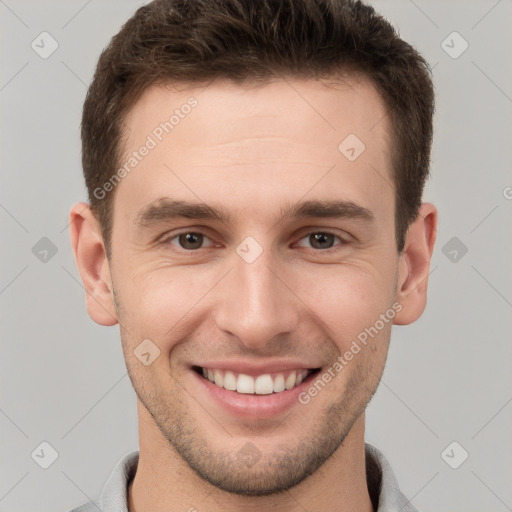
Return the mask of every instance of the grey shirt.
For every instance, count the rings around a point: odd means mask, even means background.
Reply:
[[[365,442],[367,483],[371,499],[376,512],[418,512],[400,491],[397,481],[387,459],[378,449]],[[118,461],[102,490],[99,499],[94,502],[87,503],[71,511],[72,512],[129,512],[127,490],[129,484],[135,475],[138,463],[139,451],[134,451],[127,454]]]

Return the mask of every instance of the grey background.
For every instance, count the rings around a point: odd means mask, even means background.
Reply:
[[[512,511],[511,464],[512,386],[510,328],[512,293],[510,265],[512,210],[511,142],[512,74],[510,63],[512,4],[511,0],[446,1],[392,0],[372,2],[399,30],[402,37],[418,48],[432,65],[437,93],[436,133],[430,182],[424,199],[436,203],[440,213],[438,240],[432,263],[427,310],[417,324],[395,328],[383,381],[367,412],[367,440],[387,455],[404,493],[422,511]],[[68,212],[74,202],[87,199],[81,174],[79,128],[82,102],[101,49],[142,2],[133,0],[101,2],[97,0],[50,1],[0,0],[0,139],[1,161],[0,214],[2,239],[0,285],[2,351],[0,361],[0,511],[66,511],[98,495],[114,464],[127,452],[138,448],[136,402],[125,368],[117,325],[109,328],[97,326],[86,314],[84,293],[69,245]],[[49,32],[60,46],[49,58],[43,60],[30,46],[43,30]],[[58,452],[58,459],[47,469],[42,469],[31,455],[44,440]],[[49,238],[58,252],[42,261],[35,254],[48,243]],[[457,58],[452,58],[464,44],[453,32],[457,31],[470,46]],[[463,448],[470,457],[455,470],[445,462],[460,463]],[[460,444],[453,449],[441,454],[453,440]]]

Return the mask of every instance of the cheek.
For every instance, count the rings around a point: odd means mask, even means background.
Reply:
[[[320,268],[314,272],[301,275],[300,280],[301,297],[308,306],[309,310],[328,328],[326,335],[330,336],[342,349],[367,328],[371,327],[390,306],[390,291],[392,291],[392,283],[386,281],[382,273],[370,268],[363,269],[339,265],[328,270]]]
[[[184,265],[173,268],[155,268],[139,270],[136,274],[132,274],[121,287],[124,293],[120,293],[122,303],[131,337],[136,333],[137,337],[147,338],[157,340],[161,350],[169,350],[171,346],[160,346],[164,343],[168,344],[177,338],[177,333],[182,325],[186,324],[195,307],[205,299],[215,280],[214,272],[201,272],[198,266],[188,266]]]

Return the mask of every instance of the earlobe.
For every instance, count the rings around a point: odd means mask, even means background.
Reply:
[[[91,210],[89,205],[85,203],[76,203],[70,211],[70,232],[71,244],[75,259],[86,293],[86,302],[89,315],[99,325],[109,326],[117,324],[118,320],[114,302],[112,283],[109,263],[107,259],[100,227],[97,219]]]
[[[400,256],[397,289],[397,301],[402,305],[402,309],[395,317],[394,323],[398,325],[406,325],[418,320],[426,307],[428,278],[430,270],[430,263],[436,239],[437,221],[437,210],[431,203],[423,203],[416,218],[411,224],[407,232],[404,248]]]

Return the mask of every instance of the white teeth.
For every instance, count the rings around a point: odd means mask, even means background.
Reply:
[[[296,380],[296,376],[295,372],[292,372],[288,377],[285,382],[285,389],[288,389],[286,390],[292,389],[295,385]]]
[[[223,387],[223,383],[224,379],[222,372],[218,370],[214,370],[214,380],[216,385],[220,387]]]
[[[300,384],[310,373],[308,370],[296,371],[292,371],[285,380],[283,373],[274,374],[274,376],[267,374],[260,375],[255,378],[249,375],[243,374],[236,375],[234,372],[215,369],[208,369],[202,368],[202,375],[211,382],[220,387],[243,394],[256,394],[263,395],[281,392],[285,390],[289,390]]]
[[[237,392],[239,393],[250,394],[254,394],[254,381],[253,377],[244,374],[240,374],[238,378],[237,385]]]
[[[279,392],[284,391],[285,387],[285,382],[284,377],[281,373],[275,377],[274,381],[273,390],[275,392]]]
[[[273,392],[273,382],[272,377],[268,374],[264,374],[266,375],[261,375],[256,378],[254,388],[256,394],[269,394]]]
[[[225,375],[224,376],[224,384],[223,386],[225,389],[233,391],[237,389],[237,380],[234,374],[230,371],[226,371]]]

